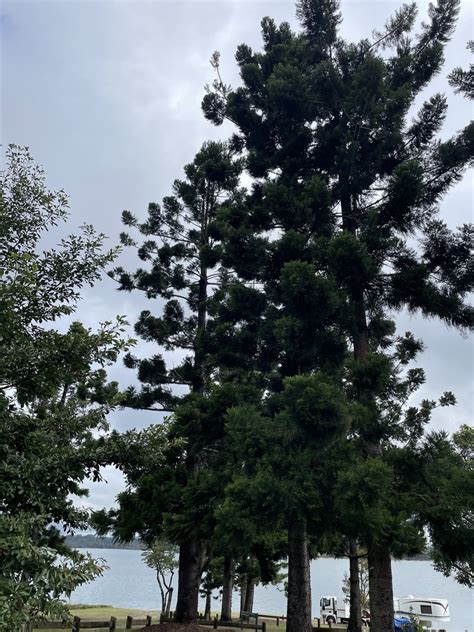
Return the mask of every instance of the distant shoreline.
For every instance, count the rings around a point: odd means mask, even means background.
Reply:
[[[127,543],[120,543],[115,541],[110,537],[101,537],[90,534],[82,535],[66,536],[66,544],[72,548],[83,549],[110,549],[133,550],[145,550],[146,548],[144,544],[138,540]],[[410,556],[402,558],[405,560],[420,561],[428,561],[432,559],[428,551],[417,555]],[[334,558],[334,555],[322,555],[323,558]]]
[[[145,550],[146,547],[138,540],[126,543],[117,542],[111,537],[101,537],[91,534],[66,536],[65,542],[69,547],[79,549],[110,549],[133,550]]]

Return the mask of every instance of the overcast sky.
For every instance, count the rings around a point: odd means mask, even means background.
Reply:
[[[239,43],[246,42],[256,49],[260,47],[260,20],[266,14],[297,27],[293,2],[225,1],[97,0],[3,1],[0,10],[1,46],[1,142],[28,145],[35,160],[45,167],[49,188],[64,188],[70,196],[70,232],[86,221],[107,234],[115,245],[121,230],[120,215],[123,208],[143,216],[149,201],[158,201],[167,194],[174,179],[181,176],[183,164],[190,162],[204,140],[229,137],[230,126],[216,128],[204,119],[199,108],[205,85],[213,80],[209,59],[214,50],[220,50],[224,82],[239,84],[234,55]],[[421,396],[435,397],[447,388],[456,392],[458,407],[435,412],[432,427],[453,430],[461,423],[471,423],[473,408],[473,346],[458,333],[436,322],[398,316],[399,327],[424,338],[427,348],[421,360],[429,378]],[[447,48],[445,70],[430,86],[424,97],[439,91],[447,92],[450,108],[442,136],[448,136],[466,124],[473,114],[469,102],[451,91],[444,77],[454,67],[471,63],[465,45],[472,36],[473,0],[463,0],[457,30]],[[116,292],[113,281],[107,278],[85,294],[78,316],[91,327],[120,313],[133,322],[147,303],[135,295]],[[371,35],[402,3],[382,0],[341,0],[344,21],[340,33],[353,41]],[[442,203],[442,215],[452,227],[472,219],[472,179],[469,173]],[[90,506],[110,506],[123,483],[120,475],[109,467],[105,473],[109,484],[91,486]],[[156,421],[154,415],[123,411],[112,416],[112,424],[120,430]],[[110,374],[125,386],[132,381],[131,373],[119,365]],[[419,2],[420,19],[426,16],[427,2]],[[135,262],[131,253],[122,257],[132,270]]]

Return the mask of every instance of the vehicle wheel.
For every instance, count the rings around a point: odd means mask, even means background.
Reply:
[[[335,618],[333,616],[330,616],[326,617],[326,622],[327,624],[332,623],[330,624],[335,624],[336,622]]]

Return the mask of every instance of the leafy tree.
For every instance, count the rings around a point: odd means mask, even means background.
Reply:
[[[261,410],[247,406],[229,410],[228,433],[233,440],[234,450],[240,452],[243,464],[226,490],[226,499],[219,511],[223,520],[250,512],[254,517],[253,521],[243,518],[234,521],[235,537],[250,541],[266,540],[275,545],[282,530],[286,536],[285,551],[288,557],[288,613],[287,630],[311,630],[311,599],[309,565],[309,542],[311,535],[321,531],[320,523],[323,519],[319,480],[321,455],[325,447],[347,428],[347,408],[343,392],[318,374],[296,376],[285,379],[283,391],[270,397]],[[268,515],[272,516],[271,524],[267,524]],[[309,439],[308,426],[311,430]]]
[[[474,586],[473,494],[474,488],[473,458],[474,450],[473,429],[463,424],[450,440],[445,433],[431,433],[419,447],[417,455],[421,462],[421,473],[418,480],[414,485],[414,492],[418,498],[423,495],[424,501],[418,509],[419,518],[427,524],[432,545],[432,551],[435,568],[447,576],[452,575],[460,583],[471,587]]]
[[[277,394],[283,392],[286,379],[318,377],[311,388],[308,383],[308,400],[301,432],[307,434],[308,445],[317,446],[315,439],[322,430],[330,432],[325,423],[334,422],[334,435],[340,427],[339,411],[333,405],[333,392],[341,393],[342,367],[346,353],[343,322],[344,298],[339,292],[335,278],[323,268],[317,245],[328,240],[335,229],[329,211],[331,204],[330,193],[324,181],[318,178],[302,184],[295,178],[283,182],[271,181],[262,186],[256,183],[250,195],[236,200],[220,209],[217,227],[223,239],[223,263],[240,276],[240,280],[229,282],[221,293],[216,329],[212,340],[228,355],[222,360],[237,367],[244,367],[264,392]],[[311,625],[309,583],[308,536],[304,503],[299,503],[302,514],[299,534],[293,534],[293,555],[289,555],[289,601],[288,626],[296,630],[309,629]],[[301,457],[301,468],[310,467],[310,461],[305,460],[301,437],[295,444],[287,441],[284,433],[274,435],[283,442],[282,451],[292,446],[295,450],[292,460]],[[259,432],[261,420],[252,414],[255,431],[245,426],[250,434]],[[293,508],[291,525],[281,522],[281,528],[294,527],[299,523]],[[295,557],[298,546],[300,555],[306,557],[306,564],[300,564]],[[313,207],[322,209],[316,221],[311,213]],[[305,603],[306,607],[293,608],[290,615],[290,605]],[[247,458],[241,453],[236,462]],[[272,442],[270,451],[279,449]],[[306,475],[309,481],[313,474],[310,470]],[[298,568],[305,576],[293,573]],[[224,355],[216,351],[219,360]],[[266,416],[273,419],[271,410]],[[291,204],[295,212],[288,212]],[[271,461],[278,471],[280,466]]]
[[[180,457],[173,453],[172,457],[178,478],[174,479],[175,491],[180,494],[184,487],[187,491],[172,504],[176,509],[179,504],[189,512],[194,504],[188,499],[186,506],[182,501],[195,487],[191,482],[203,476],[199,473],[205,462],[201,451],[206,445],[206,428],[199,426],[199,399],[204,397],[214,369],[212,358],[207,350],[208,304],[215,289],[220,283],[219,259],[220,247],[213,231],[215,216],[219,207],[237,191],[241,166],[224,143],[210,142],[203,145],[192,163],[185,167],[185,180],[175,180],[172,196],[164,198],[162,207],[155,203],[149,204],[147,221],[140,223],[126,210],[123,214],[123,222],[147,237],[141,246],[127,234],[122,235],[123,245],[137,247],[140,260],[149,263],[149,269],[141,268],[131,275],[119,267],[111,274],[119,283],[119,288],[126,291],[139,290],[152,300],[159,297],[165,300],[160,317],[147,310],[142,312],[134,330],[145,341],[187,354],[178,366],[168,369],[161,355],[157,353],[150,358],[139,359],[129,354],[125,361],[128,367],[137,369],[142,386],[138,393],[134,387],[128,389],[125,404],[133,408],[176,412],[178,404],[184,403],[181,409],[183,424],[176,424],[175,436],[181,436],[184,446]],[[197,616],[199,582],[206,556],[204,542],[197,537],[196,521],[203,508],[198,506],[194,518],[187,514],[187,526],[179,531],[180,557],[176,615],[178,621],[194,621]],[[180,396],[172,388],[177,385],[187,387],[192,394]]]
[[[191,535],[200,543],[200,554],[187,562],[194,565],[193,575],[199,589],[202,573],[213,558],[218,558],[222,550],[214,538],[216,522],[214,514],[227,482],[228,455],[222,445],[225,414],[228,409],[255,398],[253,387],[239,389],[230,384],[211,387],[205,395],[191,393],[176,407],[172,417],[161,424],[154,424],[140,432],[132,431],[123,434],[113,433],[105,448],[108,461],[117,464],[126,476],[127,489],[118,495],[119,509],[96,513],[94,523],[100,534],[112,530],[117,540],[130,541],[138,535],[143,542],[151,544],[158,536],[180,545]],[[190,473],[187,462],[188,451],[200,456],[199,467]]]
[[[60,365],[54,361],[56,332],[42,326],[43,323],[52,322],[73,312],[83,286],[91,285],[100,278],[101,272],[115,257],[117,249],[103,251],[105,235],[96,233],[91,225],[83,226],[81,234],[61,239],[59,247],[43,252],[38,247],[44,233],[68,218],[68,199],[63,190],[55,192],[46,190],[44,170],[35,163],[26,148],[10,145],[6,151],[6,169],[1,173],[0,256],[0,324],[2,333],[0,366],[1,386],[4,391],[13,389],[15,397],[21,405],[37,393],[55,392],[58,378],[62,371],[64,359]]]
[[[104,323],[96,333],[73,322],[65,334],[57,331],[51,326],[58,317],[73,313],[82,286],[98,279],[102,270],[114,258],[116,250],[103,251],[104,237],[87,226],[81,235],[67,238],[61,242],[59,250],[40,251],[39,242],[45,232],[67,218],[67,199],[64,193],[47,191],[43,170],[35,165],[27,149],[11,145],[6,149],[6,170],[1,174],[0,245],[0,387],[0,548],[2,552],[0,583],[0,630],[17,630],[45,617],[69,617],[63,596],[101,572],[101,565],[91,558],[67,547],[62,533],[88,527],[89,512],[74,505],[70,495],[85,496],[84,481],[89,478],[100,480],[100,441],[96,435],[105,431],[107,413],[119,400],[116,384],[106,382],[105,369],[128,344],[123,341],[124,321],[119,318],[116,324]]]
[[[159,587],[162,602],[161,611],[166,617],[169,617],[171,608],[173,589],[172,585],[175,572],[178,566],[177,562],[178,548],[174,545],[161,541],[157,541],[148,549],[142,553],[142,557],[149,567],[156,571],[156,577]]]
[[[360,438],[352,439],[352,453],[345,466],[341,467],[335,491],[336,526],[343,525],[343,533],[353,538],[358,537],[364,543],[370,542],[374,533],[383,534],[386,541],[391,542],[391,555],[399,557],[419,552],[426,547],[425,533],[426,523],[416,519],[421,491],[413,488],[414,482],[422,476],[416,465],[418,461],[413,455],[413,448],[424,440],[424,431],[436,406],[449,406],[455,403],[454,396],[447,391],[437,400],[422,400],[417,407],[413,403],[413,397],[425,379],[423,369],[408,367],[423,347],[409,332],[404,337],[398,337],[389,345],[389,339],[385,339],[385,352],[382,358],[386,368],[378,362],[377,388],[372,384],[371,392],[375,395],[370,404],[377,407],[377,418],[386,430],[381,438],[381,452],[378,458],[367,459],[360,449]],[[363,420],[367,420],[367,408],[356,399],[358,403],[355,428]],[[367,375],[359,372],[354,375],[350,389],[360,389],[359,378],[367,379]],[[369,581],[373,571],[369,562]],[[351,572],[351,587],[354,580]]]
[[[221,588],[222,584],[222,558],[214,557],[209,562],[206,567],[205,575],[202,581],[200,591],[201,596],[205,598],[205,603],[204,618],[208,621],[211,617],[211,606],[212,592]],[[216,595],[213,599],[219,599]]]
[[[309,629],[311,625],[308,544],[308,513],[303,497],[310,508],[315,500],[308,491],[309,481],[314,480],[314,462],[309,455],[313,449],[315,459],[320,456],[318,441],[325,446],[325,439],[335,436],[344,428],[345,405],[335,403],[344,398],[337,367],[339,361],[344,358],[344,345],[340,343],[337,329],[331,327],[332,311],[318,312],[315,307],[328,304],[337,312],[338,302],[331,296],[332,286],[329,280],[315,277],[315,267],[307,262],[286,262],[284,239],[268,246],[268,252],[260,252],[265,283],[262,290],[237,283],[229,284],[220,306],[216,338],[227,353],[233,347],[226,339],[243,340],[247,354],[247,369],[259,385],[275,396],[263,398],[270,409],[264,412],[244,407],[234,424],[227,426],[227,442],[240,484],[231,473],[228,491],[232,499],[217,511],[218,523],[240,525],[225,537],[246,543],[256,542],[265,537],[273,538],[283,531],[288,533],[285,555],[289,553],[289,593],[288,626],[296,630]],[[253,521],[267,523],[262,513],[269,505],[262,502],[262,494],[267,494],[280,506],[272,512],[279,512],[286,504],[276,499],[275,481],[284,478],[280,492],[283,497],[292,496],[291,510],[267,528],[270,533],[259,533],[258,527],[252,526]],[[294,413],[287,426],[277,412],[285,406]],[[275,269],[280,270],[280,278],[275,280],[272,275]],[[266,455],[262,453],[262,436],[267,438],[265,445]],[[294,435],[291,426],[299,423],[299,429]],[[287,465],[286,478],[282,470],[282,461]],[[320,371],[313,376],[307,374],[311,369]],[[268,436],[262,434],[262,428],[268,426]],[[266,463],[266,471],[259,469],[262,462]],[[259,502],[251,496],[254,492]],[[287,404],[285,397],[292,398]],[[320,503],[316,488],[314,492]]]
[[[240,588],[240,593],[241,597],[240,602],[240,611],[253,612],[254,594],[255,585],[260,583],[260,575],[257,561],[254,556],[246,556],[241,558],[237,566],[237,572],[236,583]],[[282,580],[278,575],[278,581]]]
[[[139,259],[150,264],[150,270],[142,268],[131,274],[118,267],[110,275],[117,280],[121,291],[141,291],[151,300],[161,297],[165,301],[161,316],[155,316],[148,310],[142,312],[135,326],[136,333],[146,341],[162,346],[166,350],[178,350],[186,355],[180,365],[168,371],[161,355],[156,354],[150,359],[141,360],[130,355],[126,359],[126,366],[138,369],[138,376],[143,385],[138,393],[133,387],[128,390],[127,406],[143,409],[171,411],[180,399],[172,394],[171,385],[189,386],[194,393],[203,393],[208,382],[212,365],[205,352],[209,299],[219,283],[219,268],[220,247],[213,231],[215,216],[220,205],[236,191],[241,167],[225,144],[210,141],[204,144],[192,163],[184,167],[186,180],[176,180],[173,185],[173,195],[164,198],[162,207],[155,203],[149,203],[147,220],[141,224],[128,210],[122,213],[123,224],[135,229],[148,238],[140,245],[126,233],[122,233],[121,240],[125,246],[136,247]]]
[[[441,0],[430,6],[428,18],[415,36],[410,37],[418,10],[414,3],[402,7],[373,38],[350,44],[338,37],[339,12],[338,1],[302,0],[297,5],[303,32],[294,34],[286,22],[278,26],[268,17],[262,21],[263,50],[257,53],[243,43],[236,54],[243,84],[232,90],[220,77],[218,54],[211,60],[219,75],[203,101],[204,115],[218,125],[226,118],[237,126],[231,143],[245,154],[248,171],[257,181],[246,207],[240,205],[229,215],[229,244],[240,257],[231,260],[242,279],[263,281],[259,257],[269,234],[282,234],[294,247],[293,259],[301,260],[311,248],[318,262],[317,270],[334,279],[346,306],[343,316],[354,357],[353,368],[361,414],[355,431],[366,462],[360,484],[392,476],[383,459],[383,445],[388,429],[376,401],[381,390],[376,374],[386,375],[383,358],[377,351],[388,327],[390,311],[407,309],[463,329],[472,327],[472,310],[465,302],[473,282],[469,251],[473,230],[467,225],[454,232],[438,217],[439,202],[472,161],[474,128],[472,123],[444,142],[437,139],[448,107],[444,95],[432,95],[422,106],[413,121],[407,120],[411,105],[443,65],[443,49],[452,34],[459,7],[458,0]],[[368,534],[372,628],[384,632],[393,628],[393,602],[390,552],[396,544],[377,521]],[[333,227],[324,240],[320,223]],[[293,194],[297,190],[311,192],[306,198]]]

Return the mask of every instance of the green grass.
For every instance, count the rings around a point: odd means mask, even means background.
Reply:
[[[153,611],[128,608],[121,608],[104,605],[71,604],[70,609],[71,616],[77,616],[84,620],[107,620],[113,616],[117,618],[117,628],[125,627],[126,619],[128,615],[142,619],[149,614],[153,616],[153,623],[158,623],[160,611],[156,610]],[[40,632],[58,632],[50,630],[43,630]]]
[[[127,608],[121,608],[99,605],[95,606],[79,605],[71,605],[70,611],[73,616],[78,616],[84,619],[106,619],[114,616],[118,619],[125,621],[127,616],[130,615],[142,618],[150,613],[155,620],[159,615],[159,611],[157,610],[152,611]]]
[[[94,605],[86,604],[69,604],[69,608],[71,609],[78,610],[83,610],[97,608],[111,608],[111,606],[110,605],[98,604]]]
[[[112,616],[117,617],[117,629],[124,628],[127,616],[131,615],[134,617],[143,618],[150,613],[153,617],[153,623],[157,623],[159,619],[160,610],[149,611],[151,610],[143,610],[128,608],[120,608],[102,605],[71,604],[70,611],[73,616],[78,616],[85,620],[89,619],[98,620],[108,620]],[[276,621],[267,620],[267,632],[286,632],[286,623],[281,621],[279,626],[276,625]],[[57,632],[45,630],[41,632]],[[205,627],[208,631],[213,629]],[[329,629],[324,626],[321,629]],[[219,630],[226,630],[220,627]],[[233,614],[237,618],[238,614]],[[231,631],[231,628],[226,629]]]

